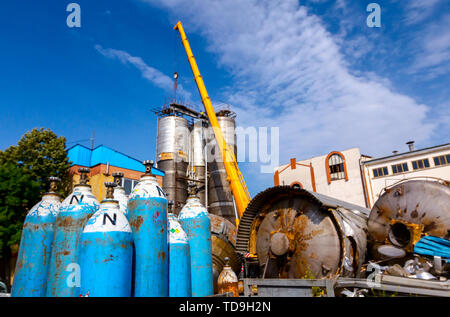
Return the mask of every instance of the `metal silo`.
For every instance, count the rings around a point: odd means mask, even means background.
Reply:
[[[55,177],[50,177],[51,186],[49,192],[44,194],[41,201],[34,206],[28,213],[25,219],[21,238],[14,279],[12,287],[11,296],[16,297],[44,297],[46,293],[47,282],[52,246],[55,220],[61,204],[61,199],[60,195],[56,193],[56,182],[60,180]]]
[[[168,213],[169,229],[169,297],[191,297],[191,272],[189,244],[187,236],[181,225],[178,221],[177,216],[172,213]]]
[[[209,173],[208,188],[208,211],[212,214],[221,216],[232,222],[234,222],[236,218],[233,200],[233,196],[227,178],[227,176],[223,162],[222,153],[218,152],[218,147],[213,132],[210,132],[208,146],[214,146],[215,150],[209,150],[207,151],[213,155],[212,162],[208,157],[208,169]],[[235,114],[228,110],[223,110],[217,113],[217,118],[229,150],[236,156],[237,154],[235,127]]]
[[[200,200],[195,194],[195,187],[190,184],[190,194],[185,205],[181,211],[178,219],[187,235],[189,243],[191,260],[191,274],[192,296],[199,297],[213,295],[213,276],[212,265],[210,217],[209,219],[208,212],[204,206],[200,204]]]
[[[131,229],[125,214],[120,210],[119,203],[115,198],[113,194],[116,183],[105,183],[107,190],[106,197],[101,203],[99,210],[90,217],[81,235],[80,242],[81,286],[81,295],[92,297],[131,297],[133,248],[133,241]]]
[[[151,172],[153,161],[145,161],[146,173],[141,177],[139,182],[131,193],[128,202],[128,218],[133,234],[135,250],[134,291],[134,297],[167,297],[169,294],[169,278],[167,214],[168,203],[165,192],[160,188],[155,176]]]
[[[167,194],[169,200],[173,200],[175,205],[175,212],[177,215],[185,203],[187,198],[187,175],[190,135],[188,122],[185,118],[173,115],[158,118],[157,141],[157,147],[156,151],[157,157],[157,167],[165,172],[162,185],[163,189]]]
[[[79,184],[75,185],[73,191],[62,203],[55,221],[54,228],[54,235],[47,287],[46,297],[78,297],[80,293],[80,276],[79,249],[80,236],[83,229],[90,216],[98,210],[100,204],[92,193],[91,186],[87,184],[88,178],[89,168],[79,168],[80,178]]]
[[[193,125],[191,135],[191,148],[190,163],[192,167],[193,171],[193,176],[198,182],[199,186],[205,185],[205,178],[206,168],[205,159],[206,133],[205,128],[202,120],[197,120]],[[207,204],[205,200],[205,193],[207,192],[206,188],[197,192],[198,196],[202,205],[206,206]]]

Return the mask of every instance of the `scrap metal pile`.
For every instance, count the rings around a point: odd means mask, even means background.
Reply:
[[[238,296],[236,273],[241,273],[248,294],[248,278],[260,285],[260,294],[271,280],[282,289],[286,289],[283,279],[294,285],[296,281],[314,280],[335,280],[334,284],[316,282],[312,284],[326,286],[327,291],[346,296],[365,296],[371,286],[369,280],[374,272],[382,277],[377,278],[387,285],[383,290],[409,292],[415,294],[450,294],[450,208],[450,183],[443,181],[409,180],[387,187],[371,210],[303,189],[287,186],[278,186],[267,189],[251,200],[241,218],[238,231],[232,223],[216,215],[209,214],[199,201],[194,184],[190,186],[189,197],[178,216],[169,212],[173,207],[151,173],[152,162],[145,161],[146,172],[128,199],[119,185],[121,175],[115,174],[115,183],[106,183],[107,195],[100,205],[93,195],[87,176],[89,169],[80,168],[80,182],[63,202],[56,192],[56,178],[51,178],[52,184],[50,190],[28,214],[25,221],[11,296],[115,296],[119,297],[140,296],[211,296],[218,293],[230,292]],[[427,288],[436,290],[421,291],[422,286]]]
[[[393,276],[445,282],[450,276],[450,190],[449,183],[444,181],[410,180],[387,187],[371,210],[350,204],[330,197],[305,190],[288,186],[278,186],[267,189],[256,196],[250,203],[241,219],[237,238],[236,249],[245,263],[245,278],[325,279],[350,278],[357,279],[368,278],[374,273]]]
[[[370,248],[368,252],[368,258],[375,261],[386,274],[432,280],[439,279],[439,277],[449,277],[450,241],[450,188],[448,183],[435,181],[411,180],[396,185],[386,189],[384,193],[377,201],[372,209],[368,221],[368,235],[370,242]]]

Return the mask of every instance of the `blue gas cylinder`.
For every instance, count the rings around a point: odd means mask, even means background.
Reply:
[[[14,297],[44,297],[46,294],[47,280],[51,254],[54,230],[54,225],[55,219],[61,205],[61,199],[60,195],[56,193],[56,183],[60,179],[56,177],[50,177],[51,184],[50,191],[44,194],[41,201],[34,206],[28,213],[25,219],[20,244],[11,294]]]
[[[206,208],[200,203],[200,199],[195,195],[195,189],[190,188],[190,195],[185,205],[180,212],[178,219],[187,235],[190,249],[191,267],[191,274],[192,296],[199,297],[213,295],[213,281],[212,254],[210,220]]]
[[[168,213],[169,229],[169,297],[191,297],[191,274],[190,257],[189,246],[187,236],[177,219],[176,215],[172,213]]]
[[[73,191],[62,203],[54,224],[54,235],[47,287],[46,297],[76,297],[80,296],[81,275],[79,256],[80,235],[87,221],[99,208],[99,203],[92,193],[91,186],[87,184],[89,168],[80,168],[80,180],[79,184],[75,185]]]
[[[135,250],[134,263],[134,297],[167,297],[169,293],[168,233],[167,228],[167,200],[164,192],[159,185],[155,176],[150,172],[153,165],[153,161],[145,161],[146,171],[130,195],[127,206],[128,210],[128,218],[132,231]]]
[[[131,230],[128,221],[122,211],[120,210],[118,201],[114,199],[113,194],[115,183],[106,183],[107,191],[106,199],[102,201],[99,210],[90,217],[81,235],[81,250],[80,254],[81,272],[81,296],[98,297],[131,297],[133,243]]]

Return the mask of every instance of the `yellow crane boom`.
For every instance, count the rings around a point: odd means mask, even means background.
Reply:
[[[218,145],[222,155],[223,161],[227,175],[227,179],[230,185],[230,188],[234,198],[239,216],[240,218],[242,216],[251,199],[242,175],[238,167],[237,162],[232,149],[228,147],[224,138],[209,96],[191,49],[182,25],[180,21],[175,25],[174,29],[178,30],[188,58],[194,77],[198,89],[212,128]],[[238,226],[240,220],[236,218],[236,225]]]

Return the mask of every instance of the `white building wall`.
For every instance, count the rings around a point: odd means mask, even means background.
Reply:
[[[370,199],[370,207],[372,207],[374,203],[379,197],[382,191],[385,187],[390,186],[399,181],[416,177],[434,177],[450,181],[450,164],[445,165],[435,166],[433,158],[437,156],[446,155],[450,154],[450,145],[448,146],[440,147],[422,151],[401,154],[381,160],[369,161],[364,164],[364,170],[367,180],[370,180],[368,187],[368,191]],[[428,158],[430,166],[431,167],[418,170],[413,170],[412,162],[418,160]],[[407,162],[409,171],[397,174],[393,174],[392,165],[403,163]],[[387,166],[389,175],[374,178],[373,169]]]
[[[382,191],[386,186],[390,186],[399,181],[416,177],[430,177],[438,178],[450,181],[450,159],[447,165],[435,166],[433,158],[439,156],[450,154],[450,144],[431,148],[408,152],[380,159],[370,159],[366,156],[362,156],[358,148],[347,149],[341,152],[345,158],[348,176],[348,180],[343,179],[331,181],[328,185],[326,159],[328,155],[324,155],[301,161],[297,161],[296,169],[291,169],[290,164],[283,165],[276,169],[280,172],[279,177],[280,185],[291,185],[296,182],[300,182],[305,189],[313,191],[313,182],[309,166],[311,163],[314,171],[314,180],[316,188],[316,192],[338,199],[366,207],[366,196],[369,209],[371,208],[379,197]],[[431,167],[418,170],[413,170],[412,162],[427,158]],[[393,174],[392,165],[404,163],[408,163],[408,171],[403,173]],[[388,167],[388,175],[379,177],[374,177],[373,172],[373,168]],[[361,171],[365,177],[362,177]],[[298,165],[303,164],[308,166]]]
[[[328,164],[325,160],[329,154],[301,161],[297,161],[297,163],[307,165],[311,163],[314,170],[314,176],[316,192],[338,199],[361,206],[366,207],[363,184],[361,177],[360,164],[361,155],[358,148],[353,148],[340,152],[345,159],[348,176],[348,180],[343,179],[333,180],[328,184],[327,172]],[[284,167],[288,166],[286,170],[282,171],[279,175],[280,185],[290,185],[295,182],[300,182],[306,190],[313,191],[311,172],[309,167],[302,166],[297,164],[295,169],[291,169],[289,164],[278,167],[277,171],[281,171]]]

